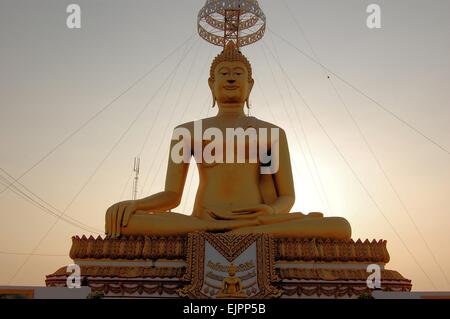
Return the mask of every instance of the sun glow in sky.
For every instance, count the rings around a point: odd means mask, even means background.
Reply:
[[[196,34],[196,17],[205,0],[176,1],[172,0],[98,1],[4,0],[0,4],[0,177],[14,179],[27,172],[16,186],[28,194],[33,193],[53,206],[49,211],[63,213],[66,218],[55,223],[56,218],[9,190],[0,194],[0,284],[44,285],[45,276],[70,262],[68,255],[73,235],[94,234],[73,225],[74,219],[90,229],[103,232],[105,210],[114,203],[131,197],[133,158],[141,155],[139,196],[145,197],[163,189],[171,130],[178,124],[215,115],[207,82],[210,63],[220,49],[205,42]],[[297,199],[293,211],[322,211],[328,216],[342,216],[351,222],[354,239],[387,239],[391,260],[387,267],[413,280],[413,290],[450,290],[450,252],[448,248],[450,220],[450,106],[450,2],[445,0],[376,1],[382,9],[382,29],[368,29],[366,8],[372,1],[292,1],[260,0],[260,4],[267,17],[268,31],[263,40],[242,50],[251,62],[256,82],[251,97],[251,115],[283,127],[287,133],[292,160]],[[190,214],[198,178],[195,169],[190,169],[181,206],[174,211]],[[78,2],[82,11],[82,27],[78,31],[66,28],[66,6]],[[87,120],[108,105],[107,109],[86,124]],[[300,51],[320,62],[326,69],[304,55]],[[123,94],[137,79],[143,79]],[[64,141],[54,152],[48,153]]]

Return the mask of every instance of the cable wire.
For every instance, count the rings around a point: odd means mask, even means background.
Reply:
[[[320,66],[332,74],[341,81],[348,86],[372,102],[381,109],[403,124],[422,137],[431,143],[444,152],[450,155],[450,151],[432,138],[428,136],[419,129],[414,126],[389,109],[360,89],[321,63],[280,35],[269,28],[268,31],[303,55],[316,64]]]
[[[25,176],[44,161],[54,153],[58,149],[65,144],[70,140],[84,128],[113,105],[117,101],[134,87],[141,82],[146,78],[161,65],[166,61],[182,47],[194,37],[193,33],[188,39],[178,46],[167,55],[159,62],[152,67],[152,68],[139,78],[130,85],[101,109],[87,120],[80,126],[72,132],[50,150],[42,157],[31,166],[27,169],[16,179],[4,189],[0,191],[0,195],[4,193],[10,187]]]
[[[274,57],[272,51],[268,48],[269,51],[274,58],[287,79],[288,79],[291,85],[303,102],[325,135],[331,143],[341,158],[352,173],[353,175],[374,205],[377,210],[383,217],[402,244],[408,253],[430,282],[435,290],[436,288],[435,283],[421,265],[415,256],[406,244],[396,229],[390,221],[380,206],[371,193],[364,184],[359,176],[353,168],[348,160],[345,156],[341,151],[336,143],[325,128],[322,123],[318,118],[312,108],[306,100],[303,95],[294,84],[279,61]]]
[[[161,88],[162,88],[174,72],[175,72],[176,68],[175,68],[158,89],[157,91],[148,102],[141,110],[138,114],[129,125],[120,137],[107,154],[102,160],[81,188],[76,194],[64,210],[62,215],[54,222],[37,244],[32,251],[31,254],[34,254],[39,247],[56,225],[60,219],[67,211],[72,205],[81,193],[89,183],[109,157],[115,149],[121,142],[136,122],[141,116],[145,111]],[[29,260],[31,256],[30,254],[21,265],[10,279],[8,283],[11,283],[20,272]]]
[[[390,187],[392,191],[410,220],[419,236],[427,249],[433,260],[440,270],[448,285],[450,286],[450,281],[443,268],[438,261],[436,256],[418,226],[406,204],[401,197],[398,191],[375,152],[363,130],[357,120],[335,85],[332,77],[328,75],[327,70],[321,66],[324,75],[328,81],[338,99],[343,106],[347,114],[353,123],[367,148]],[[291,9],[286,0],[282,0],[286,8],[286,10],[289,14],[308,45],[314,57],[319,63],[321,62],[317,54],[299,22],[293,14]]]

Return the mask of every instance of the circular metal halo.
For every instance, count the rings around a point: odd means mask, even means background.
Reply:
[[[239,10],[239,33],[237,47],[243,47],[252,44],[260,40],[264,35],[266,27],[266,18],[264,13],[259,6],[257,0],[207,0],[205,5],[200,11],[198,15],[198,33],[202,38],[212,44],[223,47],[225,44],[225,10]]]

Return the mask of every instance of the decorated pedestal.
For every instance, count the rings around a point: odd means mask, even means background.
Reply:
[[[381,268],[381,291],[407,292],[411,290],[411,282],[396,271],[385,269],[389,256],[385,241],[342,241],[315,239],[275,238],[262,234],[234,235],[226,234],[194,233],[187,236],[175,237],[149,237],[113,239],[73,237],[70,256],[81,269],[81,284],[106,297],[115,298],[232,298],[355,298],[372,291],[367,284],[367,279],[370,274],[367,270],[367,266],[375,264]],[[55,287],[65,286],[68,275],[66,266],[46,277],[46,286]]]

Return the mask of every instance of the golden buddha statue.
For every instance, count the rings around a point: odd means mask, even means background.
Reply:
[[[268,154],[272,155],[270,165],[275,163],[276,169],[269,174],[260,172],[267,166],[267,162],[263,160],[225,163],[202,161],[195,155],[199,176],[199,184],[191,216],[170,212],[180,204],[189,167],[189,162],[193,157],[195,152],[183,153],[185,160],[180,162],[169,157],[164,191],[142,199],[119,202],[108,209],[106,215],[106,235],[112,238],[135,235],[179,235],[197,231],[212,232],[229,232],[237,234],[252,233],[266,233],[281,237],[351,239],[351,227],[345,219],[337,217],[325,217],[320,213],[312,213],[307,215],[300,213],[289,213],[295,202],[295,195],[288,144],[285,132],[277,126],[253,117],[246,116],[244,108],[249,99],[254,82],[250,63],[231,41],[213,61],[210,71],[209,85],[213,96],[213,107],[218,104],[218,115],[201,120],[200,141],[201,152],[211,149],[210,143],[215,143],[216,147],[215,152],[219,152],[228,147],[229,140],[223,143],[204,139],[202,134],[212,130],[225,135],[228,129],[255,129],[258,138],[263,128],[270,132],[266,135]],[[191,150],[198,146],[198,121],[180,125],[176,129],[187,131],[192,138],[188,140],[179,138],[174,134],[171,145],[171,156],[176,147],[183,142]],[[250,143],[245,140],[245,158],[249,158]],[[239,155],[235,145],[231,146],[231,156]]]
[[[221,290],[217,293],[216,298],[248,298],[247,294],[243,291],[242,286],[241,280],[239,277],[235,277],[237,268],[234,264],[230,264],[227,269],[229,277],[224,277]]]

